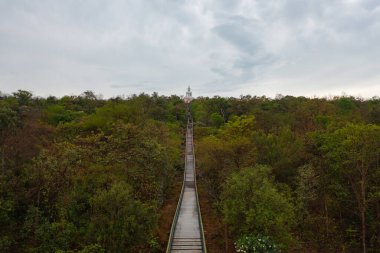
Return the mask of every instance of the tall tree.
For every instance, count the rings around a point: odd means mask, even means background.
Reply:
[[[233,233],[238,237],[252,233],[264,235],[272,237],[276,243],[280,244],[285,248],[289,247],[293,241],[291,230],[294,225],[294,208],[288,195],[282,192],[275,186],[270,168],[266,166],[258,166],[251,168],[247,168],[233,174],[227,179],[223,194],[223,210],[225,221],[230,227]]]
[[[324,142],[321,149],[326,152],[326,156],[332,163],[334,169],[338,170],[343,177],[348,180],[354,194],[361,223],[361,231],[362,249],[363,253],[367,252],[366,238],[367,228],[366,219],[368,203],[367,196],[368,188],[373,186],[368,184],[370,176],[378,172],[379,168],[380,150],[380,127],[375,125],[357,125],[351,124],[343,128],[337,130],[324,136]]]

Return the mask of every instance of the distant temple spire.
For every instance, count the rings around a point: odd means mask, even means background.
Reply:
[[[186,93],[186,97],[185,95],[184,100],[185,103],[189,103],[193,100],[192,93],[189,85]]]

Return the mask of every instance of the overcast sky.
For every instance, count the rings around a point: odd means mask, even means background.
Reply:
[[[148,0],[0,0],[0,91],[8,93],[21,89],[28,90],[39,96],[79,94],[86,90],[91,90],[106,97],[136,93],[183,94],[189,84],[195,96],[238,96],[242,94],[275,96],[276,94],[314,96],[342,95],[343,94],[366,97],[380,96],[380,0],[241,0]]]

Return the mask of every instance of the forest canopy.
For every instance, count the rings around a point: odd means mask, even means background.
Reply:
[[[0,94],[0,252],[164,252],[168,231],[161,231],[162,214],[168,208],[174,211],[176,205],[167,205],[176,182],[182,180],[184,132],[186,124],[185,106],[180,96],[160,96],[156,93],[104,99],[89,90],[78,96],[51,97],[43,98],[34,96],[31,92],[20,90],[10,95]],[[314,98],[279,96],[275,98],[248,96],[225,98],[216,96],[195,98],[189,107],[194,120],[194,133],[197,161],[198,183],[206,189],[203,193],[211,202],[211,211],[201,205],[201,210],[217,218],[205,224],[207,248],[219,250],[258,247],[286,252],[379,252],[380,242],[380,99],[376,97],[366,100],[346,96],[330,98]],[[216,234],[212,234],[208,226],[217,228]]]

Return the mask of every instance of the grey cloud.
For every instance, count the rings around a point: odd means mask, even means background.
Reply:
[[[0,0],[0,92],[11,92],[17,89],[33,90],[37,95],[65,95],[90,90],[109,96],[115,96],[122,92],[133,93],[157,91],[162,94],[183,93],[188,84],[194,87],[195,95],[212,95],[217,92],[221,94],[238,96],[242,93],[273,95],[278,93],[304,95],[325,95],[331,92],[362,93],[365,97],[380,93],[379,57],[380,31],[380,3],[376,0],[349,1],[331,0],[221,1],[181,1],[89,0],[80,1],[72,0]]]
[[[215,26],[213,29],[214,32],[224,40],[231,44],[244,53],[252,55],[258,52],[261,48],[259,39],[255,38],[257,35],[251,32],[256,28],[253,26],[247,26],[247,20],[242,17],[235,16],[231,18],[234,21]]]
[[[210,70],[215,73],[221,76],[227,76],[228,73],[227,72],[225,69],[217,67],[211,67]]]

